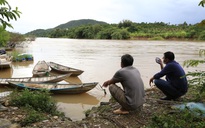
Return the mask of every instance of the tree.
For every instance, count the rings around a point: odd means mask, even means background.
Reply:
[[[0,47],[2,47],[6,46],[6,44],[10,37],[8,32],[4,29],[2,29],[4,28],[0,26]]]
[[[123,21],[119,23],[118,27],[120,28],[124,28],[129,27],[133,24],[132,21],[128,20],[123,20]]]
[[[12,9],[9,3],[5,0],[0,0],[0,7],[1,5],[0,9],[0,13],[1,17],[0,18],[0,22],[5,30],[6,27],[10,27],[13,28],[13,26],[9,23],[11,19],[12,20],[17,20],[17,18],[20,18],[20,13],[21,13],[16,6],[15,10]]]
[[[201,2],[197,5],[204,7],[205,1],[205,0],[201,0]]]

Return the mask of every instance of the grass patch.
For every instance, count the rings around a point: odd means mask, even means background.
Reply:
[[[147,128],[184,128],[182,127],[191,128],[200,128],[205,127],[205,118],[204,118],[200,115],[199,115],[192,111],[187,108],[182,111],[181,110],[177,110],[174,112],[170,113],[166,113],[166,112],[159,115],[155,115],[153,116],[150,124]]]
[[[51,97],[49,92],[45,90],[35,91],[30,91],[27,89],[24,90],[20,92],[16,90],[11,93],[10,98],[10,104],[14,106],[16,106],[25,111],[26,111],[27,115],[20,123],[23,126],[29,125],[29,124],[33,123],[47,119],[47,116],[45,115],[60,116],[64,116],[64,114],[58,111],[57,110],[57,103]]]

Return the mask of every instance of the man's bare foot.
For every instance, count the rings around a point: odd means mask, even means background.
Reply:
[[[120,108],[118,109],[113,111],[114,114],[123,114],[121,115],[125,114],[129,114],[129,111],[123,110]]]

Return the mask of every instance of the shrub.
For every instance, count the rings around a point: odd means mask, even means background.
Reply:
[[[198,39],[199,40],[205,40],[205,31],[202,31],[199,36]]]
[[[195,97],[196,99],[195,100],[199,101],[203,101],[205,98],[205,78],[204,80],[205,75],[205,71],[201,71],[197,70],[193,72],[188,72],[187,75],[187,77],[190,77],[189,81],[188,79],[189,87],[195,88],[196,89],[195,94],[196,94]],[[205,60],[195,60],[191,59],[193,60],[186,60],[183,65],[187,67],[191,67],[189,66],[194,67],[195,65],[195,67],[199,65],[200,64],[204,64],[205,62]],[[205,54],[205,50],[200,50],[199,53],[200,56],[204,56]]]
[[[13,91],[10,96],[10,104],[16,106],[17,106],[21,109],[25,110],[27,114],[27,116],[19,123],[22,125],[27,125],[34,122],[41,121],[47,118],[48,117],[44,115],[50,115],[64,116],[64,114],[57,111],[57,105],[55,101],[51,99],[50,93],[46,90],[34,91],[30,91],[27,89],[26,89],[22,91],[21,92],[16,90]]]
[[[150,40],[164,40],[164,38],[160,36],[156,36],[149,39]]]
[[[26,105],[26,110],[28,113],[24,119],[20,122],[21,126],[25,126],[30,124],[33,123],[44,120],[45,118],[46,120],[46,116],[39,112],[33,109],[31,108],[33,107],[27,106]]]
[[[57,108],[56,102],[52,100],[50,95],[48,91],[44,90],[38,91],[30,91],[27,89],[21,92],[15,91],[11,94],[11,102],[12,104],[20,107],[24,107],[24,106],[28,105],[34,109],[34,110],[49,113],[54,114],[56,112]]]
[[[181,110],[177,110],[173,113],[164,113],[160,115],[155,115],[152,117],[152,121],[148,128],[185,128],[183,127],[190,128],[200,128],[205,127],[205,119],[193,112],[186,108],[187,109]]]

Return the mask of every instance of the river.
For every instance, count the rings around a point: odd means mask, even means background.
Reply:
[[[84,118],[84,112],[94,106],[98,106],[101,101],[108,101],[110,97],[108,90],[106,90],[107,94],[108,95],[104,95],[104,92],[100,89],[99,85],[102,85],[104,81],[108,80],[112,77],[116,70],[120,69],[120,59],[121,55],[128,53],[134,57],[134,66],[140,70],[145,86],[145,88],[149,88],[149,80],[154,74],[160,70],[159,65],[155,63],[155,58],[158,57],[162,58],[164,52],[169,51],[173,51],[175,54],[175,60],[182,64],[185,60],[194,59],[204,59],[198,55],[200,49],[205,49],[205,42],[179,41],[156,41],[122,40],[124,41],[116,40],[89,40],[67,39],[58,39],[42,38],[38,38],[34,41],[24,45],[24,47],[19,47],[15,50],[21,53],[31,53],[34,57],[34,61],[22,62],[12,62],[12,69],[2,70],[0,72],[0,76],[4,78],[7,77],[25,77],[32,76],[32,70],[36,63],[40,60],[51,61],[55,62],[72,67],[84,70],[84,73],[77,77],[73,77],[68,79],[69,83],[92,82],[99,82],[98,86],[92,90],[86,93],[77,95],[54,95],[53,98],[58,102],[59,110],[65,113],[66,116],[71,118],[74,121],[80,120]],[[184,67],[186,72],[191,71],[203,69],[203,65],[193,68],[188,68]],[[0,92],[5,91],[5,89],[0,88]]]

